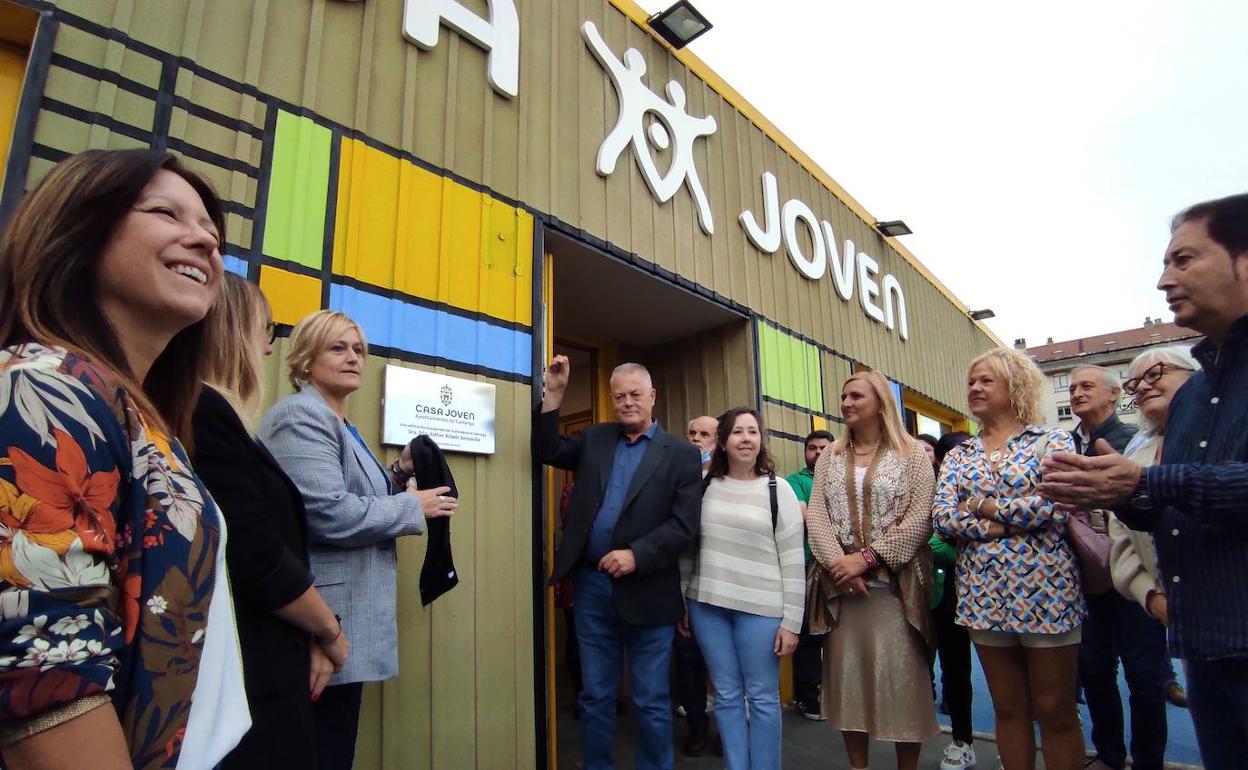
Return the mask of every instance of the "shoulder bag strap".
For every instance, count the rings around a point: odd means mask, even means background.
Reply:
[[[777,482],[775,473],[772,470],[768,475],[769,479],[768,483],[770,504],[771,519],[774,533],[777,527],[778,521],[778,511]]]

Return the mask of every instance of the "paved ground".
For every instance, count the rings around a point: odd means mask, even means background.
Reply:
[[[848,770],[849,766],[839,734],[824,723],[807,720],[790,709],[785,709],[783,725],[783,766],[785,770],[795,770],[809,768],[821,770]],[[581,767],[577,724],[569,709],[562,709],[559,718],[559,770],[571,770]],[[723,760],[710,754],[697,758],[686,758],[679,748],[686,732],[683,720],[676,717],[676,733],[677,739],[675,767],[679,770],[717,770],[723,767]],[[618,724],[616,762],[618,770],[626,770],[633,767],[632,743],[633,727],[631,716],[622,716]],[[949,737],[943,734],[925,745],[920,764],[921,770],[937,770]],[[870,766],[876,770],[895,768],[895,757],[890,744],[872,742]],[[976,770],[995,770],[997,766],[995,744],[977,740],[976,746],[979,762]]]

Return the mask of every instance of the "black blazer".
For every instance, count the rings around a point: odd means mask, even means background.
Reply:
[[[285,691],[307,703],[310,665],[309,635],[275,616],[273,611],[301,596],[314,582],[308,567],[306,520],[302,497],[270,453],[252,437],[226,399],[210,387],[203,388],[193,416],[193,467],[220,508],[227,526],[226,560],[232,586],[244,667],[244,681],[249,699]]]
[[[669,625],[678,622],[684,612],[677,558],[695,541],[699,529],[701,488],[700,453],[695,446],[658,429],[649,444],[627,492],[611,545],[633,550],[637,571],[616,581],[614,594],[616,609],[626,622],[642,625]],[[620,431],[616,423],[596,424],[569,438],[559,435],[557,410],[536,416],[535,434],[538,458],[545,464],[576,472],[577,481],[570,500],[562,542],[556,555],[551,583],[564,579],[580,564],[592,525],[602,502]]]

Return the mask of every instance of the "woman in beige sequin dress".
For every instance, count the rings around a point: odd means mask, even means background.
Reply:
[[[931,552],[927,545],[935,477],[925,450],[905,433],[889,381],[875,371],[853,375],[842,387],[841,410],[847,430],[816,463],[806,525],[811,548],[828,586],[826,608],[831,627],[824,651],[823,711],[830,725],[842,731],[851,768],[867,768],[869,737],[895,743],[899,770],[915,770],[922,743],[938,734],[927,661],[935,640],[927,605],[930,590]]]

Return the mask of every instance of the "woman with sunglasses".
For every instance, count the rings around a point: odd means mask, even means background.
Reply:
[[[1112,516],[1108,524],[1111,543],[1110,567],[1114,585],[1121,594],[1136,601],[1154,622],[1149,633],[1134,634],[1140,644],[1149,644],[1152,659],[1166,662],[1166,669],[1157,680],[1165,683],[1167,700],[1186,702],[1186,698],[1169,662],[1164,626],[1168,624],[1168,603],[1158,570],[1152,534],[1131,529]],[[1172,398],[1199,366],[1186,347],[1170,346],[1146,351],[1135,358],[1128,369],[1130,377],[1123,385],[1124,392],[1135,400],[1143,419],[1143,429],[1126,448],[1124,456],[1146,467],[1158,462],[1165,436],[1169,405]]]

